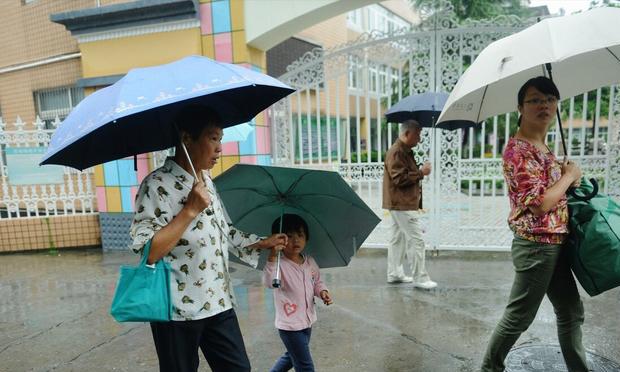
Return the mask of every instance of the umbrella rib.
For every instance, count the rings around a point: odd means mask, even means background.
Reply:
[[[620,64],[620,58],[612,52],[609,48],[604,48],[617,60]]]
[[[313,172],[314,171],[310,170],[300,176],[295,181],[288,189],[285,193],[285,195],[289,195],[301,181],[305,176]]]
[[[297,194],[293,195],[296,197],[317,196],[332,198],[338,200],[348,203],[352,206],[356,208],[367,212],[368,210],[351,202],[346,200],[339,197],[334,196],[326,194],[316,193],[307,193],[305,194]]]
[[[271,197],[274,195],[272,194],[260,191],[259,189],[244,187],[238,187],[236,188],[232,188],[224,190],[220,190],[220,193],[223,193],[233,191],[250,191],[254,192],[259,195]]]
[[[272,204],[277,204],[277,201],[271,200],[271,201],[261,204],[255,207],[243,214],[239,217],[237,219],[236,224],[241,223],[241,221],[245,218],[250,214],[254,212],[259,209],[263,208]]]
[[[479,109],[476,122],[480,122],[480,115],[482,108],[482,107],[484,103],[484,98],[485,98],[488,87],[488,85],[486,85],[484,90]]]
[[[267,174],[270,179],[271,179],[272,183],[278,194],[278,195],[282,195],[282,193],[279,188],[275,181],[275,180],[272,174],[267,171],[264,167],[258,167],[266,174]]]

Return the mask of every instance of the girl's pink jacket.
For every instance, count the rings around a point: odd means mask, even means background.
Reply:
[[[300,265],[288,259],[282,253],[280,261],[280,271],[281,287],[273,289],[274,305],[276,310],[275,325],[277,329],[292,331],[302,330],[311,327],[317,318],[314,303],[314,296],[320,297],[320,292],[328,289],[321,280],[318,266],[312,257],[304,255],[304,262]],[[272,288],[272,281],[276,274],[276,262],[267,262],[263,272],[263,283],[267,288]]]

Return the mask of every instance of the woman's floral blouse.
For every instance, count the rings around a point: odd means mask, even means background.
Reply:
[[[509,227],[517,235],[525,239],[532,241],[551,244],[561,244],[568,233],[568,213],[567,200],[564,195],[556,206],[547,213],[541,216],[535,216],[528,207],[541,206],[543,196],[547,189],[561,178],[561,165],[551,152],[545,153],[525,140],[510,138],[503,153],[503,164],[504,176],[507,183],[511,209],[508,220]]]
[[[258,263],[259,251],[246,247],[260,240],[258,236],[244,233],[232,227],[225,213],[212,181],[206,172],[202,173],[212,202],[211,206],[199,214],[190,224],[175,247],[163,259],[171,265],[171,295],[174,308],[172,320],[196,320],[212,316],[235,306],[234,294],[228,270],[228,250],[244,261],[255,267]],[[137,253],[141,252],[146,242],[152,238],[156,232],[165,226],[182,210],[195,178],[169,158],[162,167],[154,171],[143,180],[136,198],[136,211],[130,233],[133,240],[132,249]]]

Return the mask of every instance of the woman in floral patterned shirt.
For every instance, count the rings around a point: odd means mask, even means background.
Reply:
[[[508,222],[515,235],[511,251],[516,274],[506,309],[490,340],[483,362],[482,371],[504,371],[504,358],[512,346],[533,321],[545,293],[554,307],[557,319],[558,336],[563,356],[569,371],[587,371],[585,352],[581,340],[581,328],[584,318],[584,310],[566,255],[566,250],[562,245],[568,233],[568,211],[565,193],[569,187],[578,185],[582,173],[574,163],[566,161],[560,163],[545,144],[546,133],[554,119],[560,94],[552,80],[545,77],[537,77],[527,81],[518,92],[519,128],[514,137],[510,138],[503,153],[504,175],[507,183],[511,209]]]
[[[131,228],[134,251],[140,252],[147,241],[152,240],[148,264],[163,259],[171,265],[171,297],[174,310],[172,321],[151,323],[152,331],[161,371],[196,372],[199,364],[198,348],[200,348],[213,371],[250,371],[250,366],[234,309],[235,300],[228,268],[228,251],[256,267],[258,260],[258,249],[267,249],[277,245],[286,244],[286,234],[275,234],[266,239],[242,232],[231,226],[208,172],[216,164],[221,152],[222,130],[219,126],[220,121],[214,111],[201,106],[190,106],[178,115],[177,122],[183,144],[178,144],[174,158],[168,158],[162,167],[154,171],[143,180],[136,198],[136,212]],[[193,175],[193,167],[197,172],[199,181]],[[187,148],[188,155],[184,152],[183,145]]]

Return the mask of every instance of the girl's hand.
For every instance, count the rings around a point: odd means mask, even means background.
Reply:
[[[320,293],[320,297],[325,305],[331,305],[333,302],[329,293],[327,290],[322,290]]]

